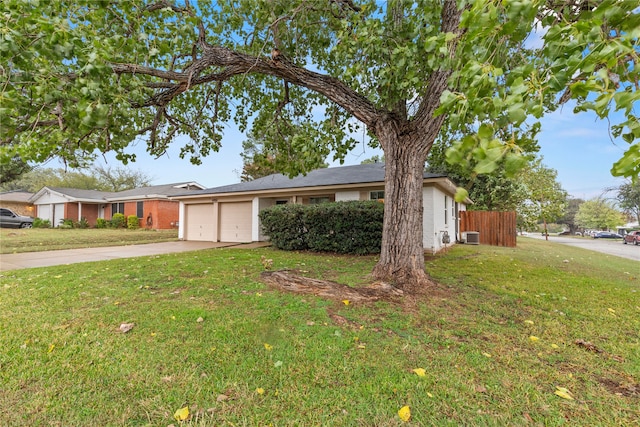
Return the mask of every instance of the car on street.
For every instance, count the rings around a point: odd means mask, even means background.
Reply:
[[[640,245],[640,230],[635,230],[637,231],[632,231],[626,234],[624,237],[623,243],[625,244],[629,244]]]
[[[616,233],[604,231],[594,233],[593,237],[594,239],[601,238],[619,239],[623,239],[621,235]]]
[[[0,208],[0,227],[9,228],[32,228],[34,219],[32,217],[24,216],[20,215],[9,209],[5,208]]]

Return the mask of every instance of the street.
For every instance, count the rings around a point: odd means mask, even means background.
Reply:
[[[621,240],[607,239],[600,239],[558,236],[549,234],[549,242],[564,244],[577,247],[625,258],[637,261],[640,261],[640,246],[631,245],[631,244],[624,245]],[[527,236],[521,236],[545,240],[543,236],[539,233],[531,233]]]

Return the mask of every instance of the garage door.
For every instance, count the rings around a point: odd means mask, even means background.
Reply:
[[[226,203],[220,203],[220,241],[225,242],[252,242],[252,202],[228,202]]]
[[[185,239],[195,241],[214,241],[214,232],[215,228],[213,210],[213,204],[207,203],[209,204],[189,204],[185,205]]]

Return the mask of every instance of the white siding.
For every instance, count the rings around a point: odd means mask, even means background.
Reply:
[[[360,191],[341,191],[335,193],[335,200],[336,202],[341,201],[356,201],[360,199]]]
[[[456,238],[455,233],[455,220],[452,216],[452,208],[454,200],[452,195],[448,195],[436,187],[428,187],[423,189],[423,247],[433,253],[435,253],[444,248],[442,241],[444,233],[447,232],[450,239],[450,244],[454,243]]]

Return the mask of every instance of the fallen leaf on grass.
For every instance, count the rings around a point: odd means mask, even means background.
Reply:
[[[55,344],[50,344],[48,349],[48,353],[51,353],[54,349],[55,348]]]
[[[491,358],[492,356],[492,355],[486,352],[483,352],[482,355],[488,358]]]
[[[257,388],[256,391],[257,394],[262,395],[266,392],[265,391],[263,388]]]
[[[268,344],[269,343],[264,343],[264,347],[267,351],[271,351],[273,349],[272,345]]]
[[[197,323],[201,323],[205,321],[204,320],[202,317],[198,317],[196,321]]]
[[[603,351],[602,350],[592,343],[581,339],[577,339],[575,342],[576,345],[590,351],[597,353],[601,353]]]
[[[350,303],[350,301],[346,299],[341,301],[343,302],[343,304],[348,306]]]
[[[530,336],[529,339],[531,342],[535,342],[539,341],[539,338],[535,336]]]
[[[229,396],[228,396],[224,394],[217,395],[216,402],[221,402],[225,401],[229,399]]]
[[[178,421],[182,421],[186,420],[189,416],[189,408],[190,407],[186,406],[185,407],[178,409],[174,414],[174,418]]]
[[[122,323],[119,328],[119,329],[122,333],[126,333],[130,331],[134,328],[135,324],[133,323]]]
[[[555,390],[554,394],[562,398],[569,400],[574,400],[573,396],[569,390],[563,387],[556,386],[556,390]]]
[[[479,393],[486,393],[487,391],[486,387],[482,385],[478,385],[475,387],[475,391]]]
[[[412,370],[417,376],[422,377],[426,376],[426,370],[422,368],[416,368]]]
[[[531,320],[525,320],[524,323],[532,325],[535,323]]]
[[[404,406],[398,410],[398,415],[401,420],[405,422],[408,422],[411,416],[410,407],[405,405],[406,406]]]

